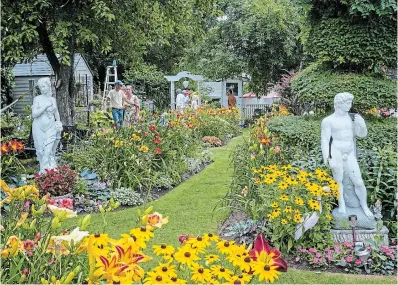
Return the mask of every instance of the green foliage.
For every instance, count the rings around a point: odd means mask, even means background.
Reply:
[[[144,202],[140,193],[136,192],[132,189],[125,188],[121,187],[123,188],[117,188],[111,191],[111,194],[115,201],[120,203],[121,205],[136,206],[142,205]]]
[[[391,144],[383,147],[376,147],[376,144],[373,148],[360,153],[360,157],[359,162],[362,169],[362,176],[368,191],[368,203],[374,205],[378,199],[382,204],[382,210],[383,220],[386,221],[392,238],[396,240],[396,231],[397,223],[396,219],[397,213],[396,195],[397,187],[397,171],[396,167],[397,155],[395,149],[395,144]]]
[[[377,67],[386,66],[395,66],[397,59],[396,47],[397,45],[397,32],[396,28],[397,22],[390,19],[375,19],[363,21],[354,20],[338,17],[340,18],[323,18],[316,24],[311,27],[306,45],[306,50],[310,56],[320,60],[331,62],[333,66],[341,69],[358,70],[373,70]]]
[[[278,136],[280,141],[282,150],[289,158],[293,158],[296,151],[300,149],[305,153],[320,149],[321,118],[309,118],[301,116],[287,116],[282,117],[272,118],[269,123],[269,128],[272,134]],[[378,146],[381,147],[388,145],[392,146],[396,145],[397,139],[396,118],[391,118],[389,119],[370,119],[366,121],[368,130],[368,134],[366,138],[356,140],[358,148],[363,149],[371,149]]]
[[[395,108],[396,104],[396,84],[393,80],[382,77],[365,74],[343,73],[336,73],[324,70],[316,64],[310,66],[298,75],[294,77],[291,84],[292,92],[298,95],[300,103],[308,103],[315,102],[332,106],[334,97],[338,93],[348,91],[355,96],[354,105],[357,110],[364,111],[373,107],[382,108],[382,107],[391,108]]]

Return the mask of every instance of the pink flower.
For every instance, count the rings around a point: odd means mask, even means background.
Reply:
[[[361,264],[361,260],[359,259],[358,258],[355,262],[356,266],[357,265]]]
[[[341,249],[339,245],[335,244],[337,245],[334,245],[334,249],[336,253],[339,253]]]
[[[296,257],[295,261],[298,262],[300,261],[300,257]]]
[[[328,261],[331,261],[332,260],[332,256],[329,254],[326,256]]]
[[[309,252],[314,253],[318,252],[317,251],[317,249],[315,248],[311,248],[310,247]]]
[[[320,253],[316,253],[316,255],[314,255],[318,258],[322,256]]]
[[[314,257],[313,262],[315,264],[317,264],[319,260],[317,257]]]
[[[38,232],[37,234],[36,232],[35,239],[36,243],[38,241],[42,238],[42,236],[40,232]]]
[[[53,205],[57,206],[58,202],[56,201],[58,200],[50,199],[48,202],[49,205]]]
[[[350,242],[347,241],[342,244],[345,244],[343,245],[347,247],[351,247],[354,245]]]
[[[27,201],[24,205],[23,207],[26,209],[29,209],[30,205],[31,202],[29,201]]]
[[[28,252],[32,250],[35,246],[35,245],[34,241],[30,240],[27,240],[23,241],[23,250],[24,252]]]
[[[251,155],[251,159],[255,159],[256,155],[252,153]]]
[[[280,152],[280,147],[278,146],[276,146],[274,150],[277,154],[278,153]]]
[[[22,273],[22,275],[28,276],[30,272],[29,269],[25,268],[26,269],[23,269],[21,273]]]
[[[63,198],[65,199],[62,199],[58,202],[60,202],[60,206],[61,208],[65,208],[72,209],[73,208],[73,204],[72,199],[68,198]]]
[[[348,256],[347,258],[347,262],[351,263],[353,261],[353,257],[352,256]]]

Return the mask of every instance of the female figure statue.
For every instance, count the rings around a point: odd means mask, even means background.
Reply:
[[[33,101],[32,110],[32,119],[33,117],[32,131],[36,153],[40,166],[40,173],[43,173],[47,169],[52,169],[56,167],[55,155],[58,144],[61,138],[62,124],[60,120],[60,116],[57,108],[56,99],[52,97],[51,82],[49,76],[38,80],[37,84],[40,91],[41,95],[35,97]]]

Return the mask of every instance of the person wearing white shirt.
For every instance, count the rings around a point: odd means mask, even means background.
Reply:
[[[185,97],[182,93],[181,89],[177,89],[176,92],[177,92],[176,105],[176,109],[180,111],[180,113],[183,113],[183,110],[185,106]]]

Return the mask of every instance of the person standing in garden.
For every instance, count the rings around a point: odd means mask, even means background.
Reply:
[[[120,128],[123,124],[124,110],[124,102],[131,102],[127,99],[126,95],[121,89],[123,85],[123,82],[119,80],[118,79],[115,83],[114,88],[109,92],[107,97],[109,102],[109,104],[112,109],[112,114],[114,122],[116,126],[116,128]],[[107,106],[104,111],[105,114],[106,112]]]
[[[137,122],[139,118],[140,106],[139,100],[137,96],[135,95],[134,94],[134,90],[132,86],[131,85],[127,85],[125,90],[124,91],[125,94],[128,101],[124,102],[125,107],[124,120],[125,121],[127,125],[131,125],[133,121]]]
[[[176,109],[179,110],[180,113],[183,113],[183,110],[185,106],[185,98],[183,94],[181,89],[177,89],[176,92],[177,92],[176,105]]]
[[[229,89],[227,93],[228,95],[228,108],[230,109],[236,107],[236,99],[234,95],[233,97],[233,93],[231,89]]]

